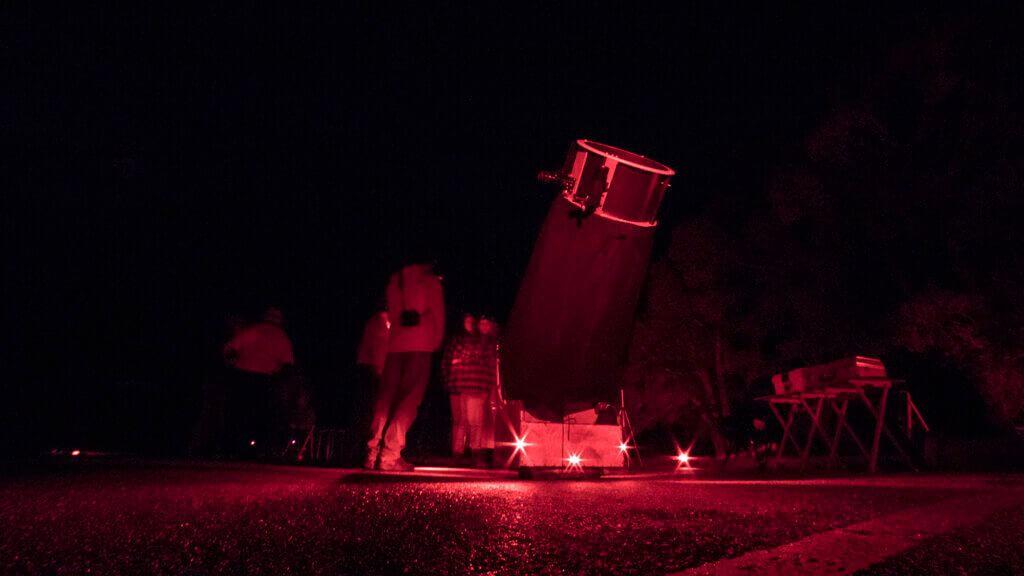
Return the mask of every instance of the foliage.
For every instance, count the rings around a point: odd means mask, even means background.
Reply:
[[[694,405],[710,419],[728,416],[730,399],[744,391],[726,391],[726,382],[735,378],[746,388],[775,372],[857,354],[882,356],[898,347],[921,353],[938,349],[958,369],[972,376],[989,406],[992,420],[1003,424],[1024,418],[1024,306],[1018,299],[1024,279],[1019,215],[1024,214],[1024,117],[1013,103],[1024,99],[1024,81],[1004,71],[1024,62],[1024,55],[1010,31],[980,17],[931,21],[914,34],[891,46],[870,73],[859,73],[805,137],[801,150],[777,161],[762,190],[722,190],[698,215],[674,229],[668,251],[650,267],[645,307],[636,328],[627,379],[630,392],[644,409],[634,423],[642,427],[677,417]]]
[[[1017,321],[1011,321],[1009,326],[1005,326],[1007,318],[995,318],[982,298],[932,287],[919,296],[906,302],[901,309],[895,334],[896,342],[913,352],[923,353],[932,350],[938,350],[955,365],[962,367],[972,375],[989,410],[991,420],[998,425],[1007,426],[1019,421],[1024,415],[1024,342],[1014,341],[1012,328],[1021,326]]]

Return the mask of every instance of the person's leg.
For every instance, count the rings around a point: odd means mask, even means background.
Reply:
[[[262,375],[254,379],[255,390],[257,395],[255,408],[256,414],[253,424],[253,438],[256,442],[254,456],[262,458],[272,456],[277,447],[272,445],[274,417],[274,376]]]
[[[403,352],[403,367],[399,388],[391,414],[391,418],[384,433],[384,443],[380,455],[382,469],[388,463],[393,463],[401,460],[401,453],[405,446],[407,432],[416,418],[418,409],[422,401],[430,376],[432,354],[428,352]]]
[[[238,402],[243,407],[240,413],[241,417],[239,430],[240,434],[238,449],[245,458],[253,458],[266,454],[268,449],[269,413],[268,407],[270,406],[268,376],[249,372],[238,372],[239,381]]]
[[[387,358],[384,370],[375,397],[373,411],[370,424],[370,439],[367,445],[366,467],[372,468],[378,456],[381,444],[391,411],[392,406],[402,378],[404,361],[401,354],[395,353],[389,353]]]
[[[215,412],[213,417],[216,431],[213,438],[212,451],[212,457],[219,458],[229,455],[233,443],[237,416],[235,412],[237,409],[236,402],[234,374],[227,369],[222,369],[218,374],[218,389],[215,399]]]
[[[487,450],[493,450],[495,447],[495,432],[496,404],[497,404],[495,391],[493,390],[487,395],[484,407],[483,422],[483,426],[481,434],[481,448]]]
[[[288,414],[291,407],[288,388],[291,384],[283,380],[288,377],[281,374],[263,377],[264,398],[262,407],[264,422],[262,433],[264,440],[263,449],[258,452],[265,457],[276,457],[282,454],[286,447]]]
[[[355,383],[353,389],[343,395],[341,399],[344,405],[337,412],[342,413],[337,416],[333,426],[327,427],[339,427],[346,431],[345,438],[345,462],[357,465],[362,464],[375,405],[376,393],[380,386],[380,380],[376,375],[371,367],[364,365],[359,365],[354,376]]]
[[[262,449],[262,438],[259,438],[261,427],[266,425],[262,418],[262,404],[265,400],[262,388],[263,383],[256,373],[236,371],[237,380],[236,399],[239,408],[238,413],[236,444],[234,448],[238,456],[245,458],[252,458],[257,448],[257,440],[260,449]]]
[[[487,398],[485,394],[476,392],[472,393],[464,394],[466,398],[466,417],[469,435],[469,445],[474,454],[477,454],[482,447],[482,436],[484,417],[484,409]]]
[[[223,378],[210,374],[204,380],[202,403],[201,408],[189,447],[189,458],[207,458],[215,454],[217,443],[223,441],[223,426],[217,426],[222,419],[223,403],[219,398],[225,386]]]
[[[458,458],[462,456],[466,445],[466,437],[467,433],[464,395],[457,393],[451,393],[449,397],[452,414],[452,456]]]

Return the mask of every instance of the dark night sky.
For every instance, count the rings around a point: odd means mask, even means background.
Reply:
[[[453,313],[466,308],[506,317],[553,191],[535,182],[537,170],[558,167],[573,138],[594,139],[650,156],[678,171],[662,213],[663,234],[718,194],[758,197],[773,166],[797,150],[807,129],[874,64],[886,46],[923,17],[864,9],[715,8],[691,1],[610,12],[551,6],[516,13],[422,6],[401,9],[295,7],[274,10],[112,11],[95,8],[3,15],[3,137],[4,323],[10,359],[6,384],[33,413],[62,414],[101,402],[128,382],[165,391],[180,388],[183,406],[197,393],[196,373],[216,351],[227,316],[278,303],[288,315],[298,360],[320,387],[334,386],[352,360],[360,328],[390,269],[412,243],[435,245]]]

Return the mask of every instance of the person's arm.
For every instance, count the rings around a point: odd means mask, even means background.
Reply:
[[[398,288],[397,275],[392,275],[389,279],[385,287],[385,294],[388,318],[393,330],[396,326],[400,326],[399,318],[403,307],[401,291]]]
[[[373,349],[374,373],[378,378],[382,376],[383,370],[386,362],[389,334],[390,330],[386,313],[382,313],[377,315],[375,323],[377,327]]]

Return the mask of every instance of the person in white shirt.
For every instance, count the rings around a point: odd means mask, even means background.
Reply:
[[[384,470],[410,470],[414,467],[402,458],[407,433],[415,419],[430,377],[432,355],[442,344],[445,328],[445,308],[440,278],[434,275],[432,264],[414,264],[402,268],[392,275],[386,288],[388,316],[391,327],[388,340],[388,352],[376,395],[364,468]]]

